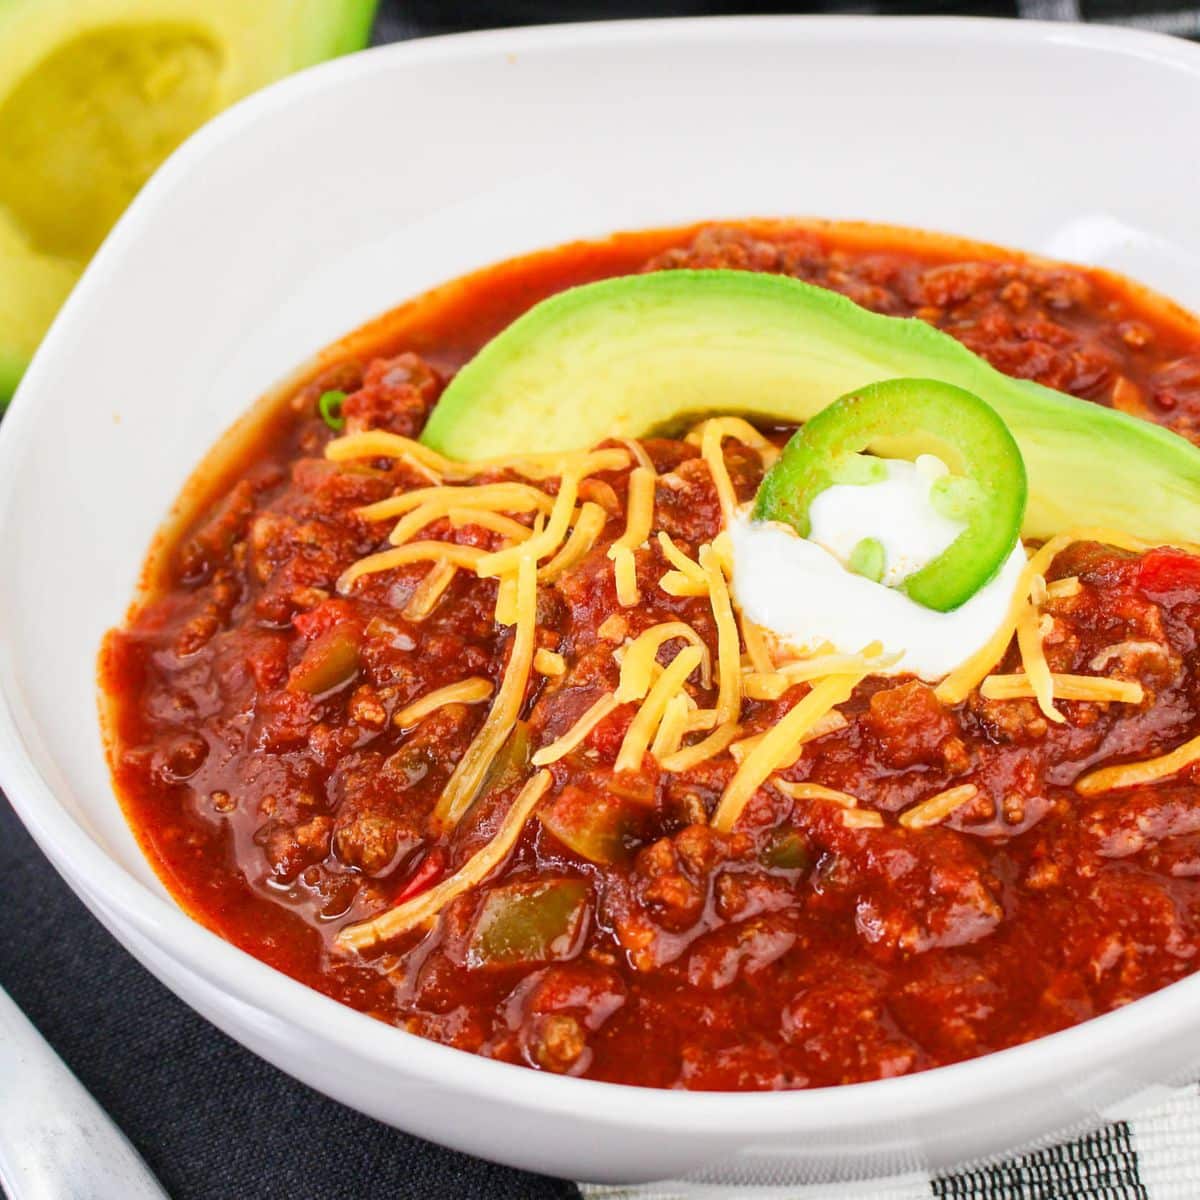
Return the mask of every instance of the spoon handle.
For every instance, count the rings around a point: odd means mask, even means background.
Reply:
[[[169,1200],[165,1193],[130,1143],[11,999],[0,988],[0,1182],[13,1200]]]

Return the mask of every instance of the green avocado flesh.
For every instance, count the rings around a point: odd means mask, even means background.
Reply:
[[[841,395],[894,377],[922,377],[956,385],[981,398],[1000,415],[1018,444],[1028,476],[1028,499],[1021,534],[1039,540],[1079,525],[1108,526],[1151,541],[1200,541],[1200,449],[1161,427],[999,372],[953,339],[923,322],[875,315],[836,293],[783,276],[714,270],[661,272],[611,279],[565,291],[537,305],[500,334],[460,371],[441,397],[422,438],[433,448],[457,460],[585,447],[611,436],[639,436],[678,426],[687,417],[715,413],[744,415],[777,422],[804,423]]]
[[[177,0],[169,5],[153,0],[0,0],[0,411],[6,403],[46,327],[105,234],[160,162],[201,124],[239,98],[299,68],[365,45],[377,0]]]

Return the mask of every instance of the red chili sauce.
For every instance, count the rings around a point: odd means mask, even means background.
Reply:
[[[929,320],[1007,372],[1126,410],[1195,438],[1200,417],[1200,332],[1181,314],[1109,276],[925,235],[850,227],[766,223],[624,236],[507,263],[432,294],[344,344],[221,474],[227,483],[195,502],[191,523],[158,553],[155,585],[106,643],[101,664],[116,785],[132,824],[165,883],[189,913],[249,953],[352,1007],[453,1047],[540,1069],[649,1086],[742,1090],[822,1086],[903,1074],[1021,1043],[1130,1002],[1195,970],[1200,939],[1200,773],[1189,769],[1165,782],[1084,799],[1071,786],[1087,769],[1161,754],[1200,732],[1200,560],[1165,549],[1140,556],[1085,542],[1059,555],[1048,579],[1079,578],[1077,594],[1046,600],[1050,668],[1141,682],[1141,705],[1061,701],[1065,724],[1051,725],[1031,700],[969,700],[950,709],[914,678],[868,678],[841,709],[848,724],[809,743],[783,777],[849,792],[884,818],[881,828],[848,828],[837,805],[760,788],[729,836],[706,824],[737,765],[728,752],[674,775],[646,756],[641,771],[614,773],[615,754],[638,706],[619,705],[575,750],[554,764],[545,807],[626,806],[604,862],[570,850],[537,814],[487,882],[452,901],[434,922],[360,955],[337,947],[335,934],[444,880],[491,838],[529,770],[503,762],[453,832],[432,834],[428,819],[450,773],[487,714],[488,703],[450,704],[401,729],[392,716],[433,689],[475,675],[499,685],[514,634],[494,619],[498,584],[462,570],[423,620],[402,615],[429,563],[368,575],[342,596],[334,582],[353,561],[386,547],[391,522],[364,521],[355,508],[430,482],[402,460],[328,462],[317,398],[329,387],[344,390],[347,430],[381,429],[416,438],[448,378],[490,336],[537,300],[574,282],[662,267],[726,267],[784,273],[836,290],[874,311]],[[717,630],[706,598],[667,596],[655,583],[670,568],[655,537],[635,555],[642,603],[621,609],[606,548],[621,534],[629,469],[601,473],[583,489],[609,516],[595,549],[538,595],[537,644],[563,655],[563,675],[531,674],[522,712],[529,745],[549,743],[618,682],[617,647],[656,622],[686,620],[716,652]],[[721,531],[712,476],[694,444],[660,437],[643,443],[658,472],[654,524],[690,556]],[[537,899],[545,882],[557,888],[557,927],[486,949],[502,901]],[[969,782],[979,794],[933,828],[904,829],[895,815],[923,797]],[[807,692],[801,683],[774,701],[744,701],[741,737],[769,728]],[[762,472],[756,455],[729,439],[725,459],[739,499],[752,497]],[[442,519],[420,536],[494,550],[499,533]],[[351,644],[351,666],[306,691],[334,630]],[[1019,669],[1014,647],[999,670]],[[714,696],[689,683],[700,706]]]

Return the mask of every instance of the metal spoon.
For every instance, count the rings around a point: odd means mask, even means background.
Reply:
[[[0,1182],[12,1200],[169,1200],[165,1193],[130,1143],[10,998],[0,988]]]

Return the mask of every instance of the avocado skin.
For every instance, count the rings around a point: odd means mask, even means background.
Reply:
[[[669,271],[609,279],[561,292],[537,305],[490,342],[450,383],[431,416],[422,440],[448,457],[466,460],[539,450],[580,449],[609,437],[642,436],[694,414],[720,412],[794,423],[804,422],[839,396],[874,382],[896,377],[924,377],[950,383],[978,395],[1001,415],[1021,449],[1030,485],[1022,536],[1039,540],[1081,525],[1108,526],[1148,540],[1189,544],[1200,539],[1200,448],[1159,426],[1000,372],[949,336],[920,320],[877,315],[834,292],[782,276],[723,270]]]
[[[199,124],[249,92],[303,67],[366,45],[378,0],[131,0],[0,0],[0,414],[10,399],[44,331],[114,219],[160,161]]]

